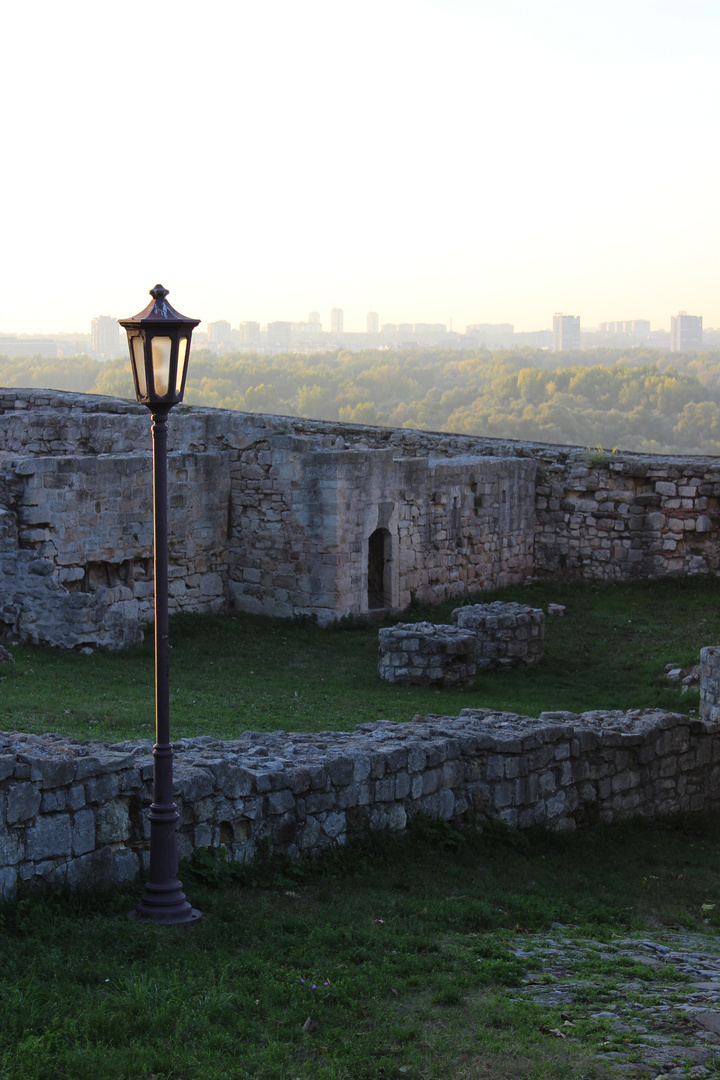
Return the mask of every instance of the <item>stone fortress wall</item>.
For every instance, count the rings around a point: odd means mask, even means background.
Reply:
[[[204,736],[175,743],[175,791],[179,814],[178,851],[184,857],[195,848],[224,845],[232,858],[250,860],[261,840],[292,856],[315,853],[369,829],[402,829],[418,811],[444,820],[461,820],[469,814],[501,820],[511,826],[572,830],[578,826],[693,811],[715,811],[720,805],[720,724],[657,711],[543,714],[537,719],[486,710],[465,710],[457,717],[416,717],[412,722],[361,724],[352,732],[244,734],[231,743]],[[20,882],[113,884],[148,872],[152,763],[150,742],[103,743],[83,742],[56,735],[40,736],[0,733],[0,896],[13,896]]]
[[[347,613],[403,606],[414,596],[429,601],[539,576],[600,580],[718,572],[720,465],[716,459],[596,455],[572,448],[178,407],[170,419],[170,591],[173,610],[212,611],[230,606],[277,615],[315,614],[323,623]],[[418,810],[454,821],[472,812],[517,825],[567,829],[587,823],[719,808],[720,724],[707,710],[701,720],[661,713],[543,714],[538,720],[480,710],[392,725],[362,725],[352,733],[244,735],[231,744],[200,737],[176,745],[176,790],[181,817],[180,850],[223,843],[235,858],[249,858],[263,838],[292,854],[316,852],[367,828],[401,828]],[[69,646],[131,644],[152,614],[150,422],[146,408],[112,399],[38,391],[0,390],[0,624],[10,638]],[[147,871],[151,743],[105,745],[14,733],[0,735],[0,894],[11,895],[21,880],[118,882]]]
[[[181,406],[170,415],[170,610],[213,611],[229,606],[278,616],[315,615],[321,623],[374,609],[402,609],[413,597],[430,602],[517,582],[531,575],[596,580],[719,572],[720,560],[720,462],[713,458],[590,454],[584,449],[398,429],[376,428]],[[0,389],[0,624],[13,639],[55,644],[123,647],[137,640],[152,612],[150,421],[145,407],[111,398],[48,391]]]

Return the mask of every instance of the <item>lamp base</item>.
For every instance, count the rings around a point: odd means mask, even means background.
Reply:
[[[195,907],[191,907],[187,917],[179,917],[176,915],[170,915],[164,916],[157,912],[148,912],[139,903],[132,911],[127,913],[127,918],[133,920],[133,922],[156,922],[162,927],[193,927],[196,922],[200,922],[204,914]]]
[[[144,894],[140,902],[134,910],[129,913],[129,918],[138,921],[150,921],[163,925],[192,925],[202,917],[202,913],[193,907],[186,899],[179,880],[161,885],[155,885],[150,882],[146,883]]]
[[[148,912],[142,908],[142,904],[128,913],[128,918],[133,921],[144,922],[154,922],[160,925],[167,925],[190,926],[194,925],[203,917],[203,913],[196,909],[191,908],[188,917],[183,917],[171,916],[163,917],[157,912]]]

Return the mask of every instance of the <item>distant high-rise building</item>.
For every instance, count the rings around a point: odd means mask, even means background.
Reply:
[[[473,324],[466,326],[465,332],[469,335],[486,335],[490,336],[511,335],[514,333],[514,324],[484,324]]]
[[[268,345],[286,345],[290,344],[292,335],[292,323],[284,321],[269,322],[267,326]]]
[[[116,319],[110,316],[98,316],[91,321],[91,351],[95,356],[108,359],[116,357],[122,353],[119,324]]]
[[[379,316],[377,312],[368,312],[366,318],[366,332],[370,334],[375,334],[379,333]]]
[[[615,335],[626,334],[641,337],[647,336],[650,332],[650,320],[637,319],[631,320],[602,322],[598,325],[601,332]]]
[[[344,321],[344,317],[343,310],[339,308],[333,308],[331,311],[331,333],[343,333]]]
[[[580,350],[580,317],[556,313],[553,317],[553,351]]]
[[[312,325],[313,332],[321,332],[322,328],[320,314],[316,311],[311,311],[308,316],[308,324]]]
[[[219,344],[232,341],[232,333],[230,323],[224,320],[207,323],[207,341]]]
[[[10,358],[19,357],[25,357],[58,358],[58,344],[56,340],[37,337],[18,338],[14,335],[0,336],[0,355],[6,356]]]
[[[258,344],[260,341],[260,324],[252,321],[247,321],[242,323],[240,330],[241,342],[246,345]]]
[[[514,344],[515,340],[514,325],[506,323],[496,324],[481,323],[468,325],[465,329],[465,336],[470,340],[474,340],[477,345],[488,347],[495,347]]]
[[[701,349],[703,333],[702,316],[692,316],[681,310],[678,315],[671,317],[670,350],[674,352]]]

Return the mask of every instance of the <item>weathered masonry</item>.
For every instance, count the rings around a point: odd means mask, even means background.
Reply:
[[[522,580],[532,569],[535,486],[535,461],[511,456],[404,454],[402,448],[368,446],[358,429],[348,441],[322,424],[307,432],[293,421],[221,411],[176,408],[170,420],[170,600],[173,610],[212,611],[229,606],[281,616],[308,614],[325,623],[346,614],[407,606],[413,594],[427,600]],[[136,641],[152,613],[152,536],[150,430],[145,408],[111,399],[7,390],[0,397],[0,620],[17,639],[68,646],[103,644],[118,648]]]
[[[0,512],[0,620],[20,639],[67,647],[98,643],[121,647],[136,643],[153,612],[152,483],[151,454],[145,453],[86,456],[18,457],[4,463],[6,498]],[[173,453],[167,467],[172,487],[170,506],[172,568],[168,580],[175,610],[219,610],[225,607],[228,569],[226,528],[229,485],[227,463],[223,454]]]
[[[590,455],[582,449],[396,429],[375,428],[180,406],[170,418],[170,590],[173,610],[210,611],[231,607],[282,616],[314,615],[323,623],[344,615],[406,606],[413,595],[429,602],[516,582],[532,575],[607,580],[718,572],[720,565],[720,460],[711,458],[672,458],[634,454]],[[17,639],[70,646],[103,644],[118,648],[137,640],[152,611],[150,434],[146,408],[105,397],[0,389],[0,627]]]
[[[473,456],[405,457],[392,450],[349,445],[309,448],[307,437],[273,435],[255,463],[239,468],[236,487],[240,524],[234,536],[229,585],[231,601],[240,609],[286,616],[302,612],[316,614],[322,623],[345,614],[406,607],[413,595],[429,601],[522,580],[531,571],[534,521],[535,463],[530,460]]]
[[[292,855],[317,852],[369,829],[401,829],[419,811],[448,820],[461,820],[471,813],[523,828],[536,825],[561,830],[641,816],[658,817],[682,812],[717,810],[720,803],[720,724],[657,711],[542,714],[538,719],[484,710],[466,710],[457,717],[430,716],[407,723],[361,724],[352,732],[246,734],[225,744],[206,736],[175,743],[175,793],[181,820],[177,842],[182,856],[199,847],[224,845],[234,859],[250,859],[262,839]],[[152,769],[151,742],[108,744],[78,741],[58,735],[40,736],[0,733],[0,895],[13,895],[19,882],[77,882],[90,878],[96,885],[128,880],[147,870]]]

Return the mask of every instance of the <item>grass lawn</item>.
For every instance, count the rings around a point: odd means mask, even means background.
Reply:
[[[546,618],[545,660],[533,669],[481,673],[472,688],[444,690],[394,686],[380,681],[377,674],[377,623],[364,621],[322,629],[312,624],[239,614],[232,617],[182,617],[171,620],[171,728],[174,739],[205,733],[229,739],[244,730],[343,730],[375,719],[406,721],[418,713],[456,714],[464,707],[496,707],[536,716],[543,710],[646,707],[657,706],[685,712],[698,709],[698,692],[683,694],[664,679],[663,668],[668,662],[688,666],[698,662],[700,647],[720,642],[720,580],[714,577],[613,586],[529,585],[473,598],[487,601],[500,598],[545,607],[550,601],[567,605],[564,618]],[[1,728],[34,732],[53,732],[112,740],[154,736],[154,675],[152,637],[149,633],[143,646],[126,654],[96,650],[92,655],[13,646],[16,663],[0,667]],[[450,612],[462,602],[456,599],[433,609],[416,608],[400,616],[404,620],[450,621]]]
[[[190,930],[164,929],[127,920],[142,891],[138,885],[104,894],[26,895],[0,912],[0,1080],[491,1080],[608,1080],[612,1075],[601,1048],[622,1049],[622,1037],[592,1015],[618,999],[619,973],[590,951],[570,1022],[562,1006],[537,1003],[521,987],[545,977],[539,961],[522,957],[523,943],[541,930],[558,938],[609,941],[614,935],[678,924],[716,937],[719,925],[720,825],[716,818],[628,825],[567,836],[520,834],[494,826],[481,832],[416,819],[405,837],[376,835],[315,861],[262,860],[250,867],[213,861],[207,853],[182,870],[186,891],[205,918]],[[565,618],[547,619],[545,661],[533,670],[482,674],[470,690],[442,691],[386,685],[376,677],[377,623],[328,628],[247,616],[175,619],[171,626],[171,727],[174,738],[204,733],[229,738],[246,729],[329,730],[378,719],[408,720],[416,713],[456,713],[463,707],[492,706],[537,716],[541,710],[660,706],[680,711],[697,711],[698,695],[667,684],[664,665],[692,666],[702,646],[720,641],[720,584],[715,578],[625,586],[533,585],[481,597],[566,604]],[[153,660],[150,640],[135,652],[79,654],[13,646],[16,662],[1,669],[2,728],[116,740],[153,734]],[[683,975],[666,965],[661,974],[639,965],[632,994],[681,1001]],[[448,621],[456,600],[432,611],[416,608],[402,618]]]
[[[195,875],[185,866],[184,886],[205,917],[194,929],[164,929],[128,921],[127,912],[138,900],[138,886],[104,895],[27,897],[0,915],[0,1076],[5,1080],[425,1080],[601,1080],[612,1075],[602,1057],[602,1045],[622,1051],[623,1042],[596,1013],[619,1001],[618,977],[633,977],[632,1001],[662,993],[669,1004],[683,997],[683,972],[635,965],[633,971],[610,970],[600,951],[588,953],[569,1025],[566,1004],[539,1004],[520,990],[529,979],[545,979],[540,962],[522,958],[524,945],[537,931],[550,931],[554,939],[610,941],[617,935],[668,923],[717,935],[720,829],[717,820],[694,819],[671,823],[622,826],[562,837],[495,830],[482,834],[420,819],[405,837],[378,835],[319,860],[292,864],[277,858],[250,867],[202,861]]]

